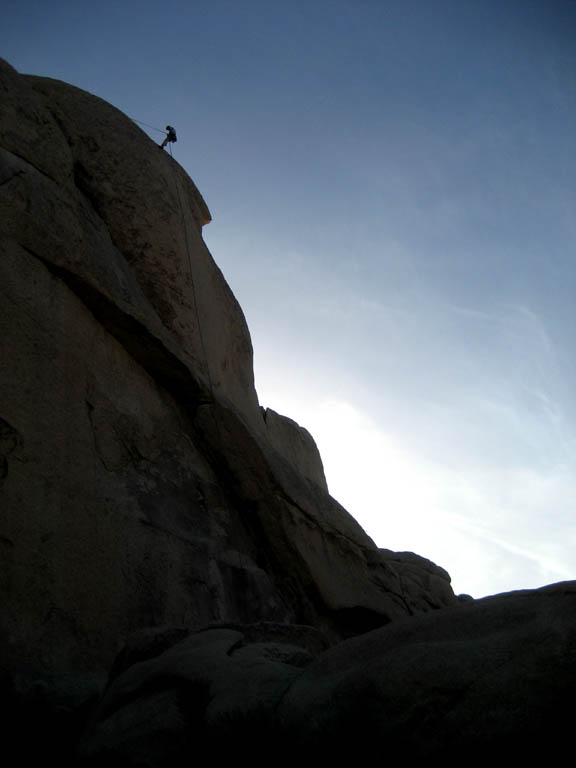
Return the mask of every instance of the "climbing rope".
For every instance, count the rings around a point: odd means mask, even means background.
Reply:
[[[210,366],[203,336],[198,307],[197,294],[194,279],[190,245],[189,241],[185,215],[177,176],[173,167],[173,173],[184,233],[185,241],[194,305],[197,326],[201,344],[201,349],[207,373],[209,390],[212,407],[210,409],[216,432],[216,443],[221,452],[224,446],[220,425],[220,421],[216,411],[216,399],[214,395],[214,386],[210,370]],[[241,548],[238,548],[238,554],[241,568],[248,570],[251,562],[250,557],[246,563]],[[168,143],[168,149],[171,159],[174,160],[171,143]]]
[[[134,118],[129,118],[134,122],[143,125],[151,129],[163,134],[167,134],[165,130],[159,129],[144,122],[137,120]]]
[[[201,344],[201,350],[207,373],[211,402],[215,403],[214,389],[206,347],[203,336],[199,313],[197,295],[194,278],[192,263],[191,252],[184,210],[180,193],[179,184],[173,169],[173,173],[180,211],[185,240],[185,244],[188,262],[194,305],[197,326]],[[215,423],[219,442],[221,445],[221,439],[218,421],[215,414],[214,409],[212,409],[213,416]],[[170,142],[168,148],[171,158],[174,159]]]
[[[214,386],[213,382],[200,319],[197,294],[194,278],[190,245],[184,209],[177,176],[174,168],[172,168],[184,234],[186,251],[189,269],[190,281],[192,288],[192,295],[194,303],[194,310],[201,346],[201,352],[206,369],[207,374],[210,397],[212,408],[210,409],[216,430],[216,438],[217,444],[221,450],[223,445],[222,436],[215,406]],[[158,132],[167,135],[167,131],[159,129],[144,122],[131,118],[134,122]],[[171,159],[174,160],[171,143],[172,142],[168,142],[168,149]],[[241,567],[246,567],[243,561],[243,553],[238,551]],[[184,294],[179,291],[178,292],[184,300]]]

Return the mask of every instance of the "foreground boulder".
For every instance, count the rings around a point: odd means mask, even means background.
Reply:
[[[104,765],[111,759],[123,765],[165,766],[190,762],[198,750],[206,749],[212,757],[234,757],[264,763],[272,752],[285,758],[354,759],[361,753],[388,759],[449,759],[451,764],[466,755],[474,760],[560,758],[571,745],[572,700],[576,677],[576,581],[537,590],[505,594],[397,622],[323,651],[321,638],[310,629],[293,627],[291,632],[273,625],[211,628],[185,637],[166,631],[135,638],[114,672],[112,680],[81,743],[80,754],[91,765]]]

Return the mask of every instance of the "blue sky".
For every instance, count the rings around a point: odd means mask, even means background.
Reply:
[[[204,237],[247,314],[255,349],[256,383],[261,403],[292,416],[313,433],[323,453],[330,489],[382,547],[422,553],[450,570],[456,591],[480,595],[576,577],[576,404],[575,400],[576,2],[569,0],[359,0],[163,2],[4,2],[0,10],[0,54],[21,71],[67,80],[102,97],[135,118],[155,126],[176,125],[179,138],[173,153],[199,186],[214,216]]]

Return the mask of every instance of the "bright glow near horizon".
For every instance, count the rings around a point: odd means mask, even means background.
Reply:
[[[576,477],[568,470],[546,476],[520,472],[512,478],[497,470],[489,477],[482,478],[483,494],[478,490],[479,478],[452,472],[441,466],[420,461],[393,438],[378,430],[375,425],[358,407],[342,401],[332,400],[306,403],[285,393],[271,390],[267,393],[270,405],[298,421],[313,434],[320,450],[331,494],[350,511],[379,546],[398,551],[413,551],[440,564],[452,574],[455,592],[472,592],[476,598],[490,593],[494,580],[493,568],[503,569],[511,589],[535,588],[552,582],[570,579],[573,575],[570,565],[554,547],[544,548],[541,541],[521,530],[521,517],[532,505],[547,504],[556,497],[576,499]],[[512,520],[518,528],[512,535],[506,529]],[[576,545],[576,526],[572,533]]]

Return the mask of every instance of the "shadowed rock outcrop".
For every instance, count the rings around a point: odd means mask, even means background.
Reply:
[[[2,579],[1,658],[47,671],[104,676],[124,638],[139,628],[169,624],[193,630],[215,621],[299,623],[318,627],[333,641],[454,600],[448,577],[440,568],[431,582],[424,559],[421,580],[410,577],[415,567],[383,555],[352,517],[328,494],[320,457],[310,434],[289,419],[259,407],[253,379],[251,342],[243,313],[202,240],[202,227],[211,217],[198,190],[179,165],[118,110],[91,94],[55,80],[21,75],[4,62],[0,71],[2,109],[0,125],[1,349],[0,451]]]
[[[328,488],[320,454],[312,437],[308,431],[286,416],[282,416],[270,408],[262,409],[266,427],[267,436],[272,446],[280,453],[303,475],[317,484],[328,493]]]
[[[213,758],[248,757],[257,764],[265,764],[272,750],[286,761],[305,758],[340,762],[357,759],[359,753],[399,760],[442,759],[456,765],[467,754],[479,761],[497,757],[504,760],[562,759],[571,746],[571,705],[576,676],[576,582],[569,582],[538,590],[506,594],[399,621],[325,650],[304,633],[283,636],[272,626],[214,628],[168,642],[169,647],[154,656],[152,637],[148,637],[149,656],[139,655],[112,680],[82,741],[80,752],[90,765],[104,765],[112,758],[126,765],[167,766],[191,760],[198,749],[206,749]]]

